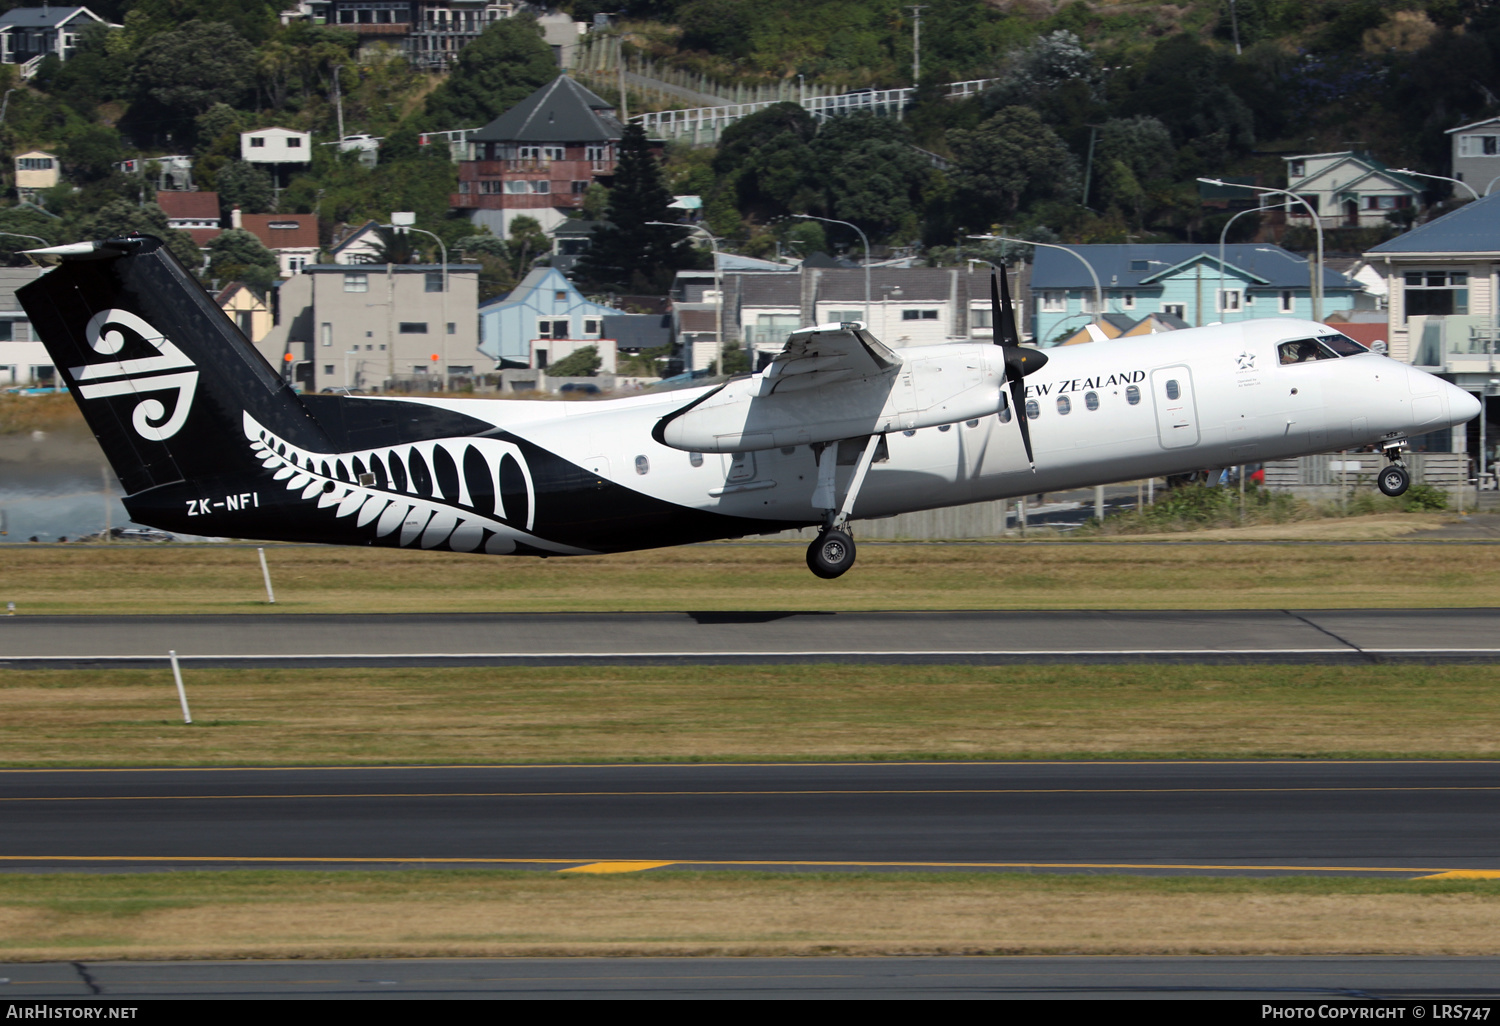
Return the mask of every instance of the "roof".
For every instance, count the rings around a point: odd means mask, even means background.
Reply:
[[[0,17],[0,28],[55,28],[70,20],[81,12],[96,17],[84,7],[80,6],[70,7],[30,7],[13,9]]]
[[[1445,134],[1450,134],[1487,125],[1500,125],[1500,116],[1497,116],[1459,126],[1445,131]]]
[[[697,333],[704,332],[713,332],[716,328],[717,322],[715,309],[683,309],[680,305],[676,312],[681,331]]]
[[[311,214],[241,214],[242,227],[253,234],[269,249],[311,248],[316,250],[319,245],[316,215]]]
[[[380,226],[378,221],[370,220],[363,225],[349,232],[336,244],[330,248],[330,252],[335,255],[341,252],[347,247],[365,239],[368,234]]]
[[[738,282],[741,306],[760,307],[772,307],[801,309],[801,275],[785,275],[779,272],[763,273],[732,273],[724,276],[727,291],[731,282]]]
[[[602,337],[615,339],[617,349],[639,349],[659,347],[671,342],[671,316],[666,314],[619,314],[602,317]]]
[[[156,201],[168,218],[189,219],[211,219],[218,221],[220,217],[219,197],[216,192],[159,191],[156,195]]]
[[[1351,151],[1347,153],[1326,155],[1344,158],[1330,164],[1299,182],[1297,186],[1299,190],[1306,189],[1319,179],[1327,175],[1347,163],[1359,164],[1368,170],[1365,174],[1337,188],[1349,190],[1374,174],[1378,174],[1397,186],[1405,188],[1413,194],[1420,194],[1424,188],[1413,179],[1397,172],[1381,161],[1365,153]]]
[[[206,246],[223,233],[223,228],[194,228],[176,229],[188,233],[196,244],[201,248]]]
[[[1191,266],[1196,258],[1203,259],[1214,268],[1212,274],[1217,275],[1218,246],[1212,243],[1186,244],[1076,245],[1066,247],[1093,267],[1104,289],[1125,289],[1144,286],[1150,278],[1171,267]],[[1226,269],[1243,272],[1245,277],[1259,279],[1264,288],[1306,288],[1309,284],[1309,269],[1307,260],[1277,246],[1249,243],[1225,246]],[[1081,260],[1057,250],[1036,247],[1030,287],[1034,289],[1093,288],[1093,281]],[[1324,287],[1339,289],[1358,288],[1348,278],[1324,267]]]
[[[566,219],[557,225],[552,234],[554,238],[577,237],[591,237],[596,229],[608,223],[604,221],[576,219]]]
[[[1500,192],[1465,204],[1459,208],[1370,249],[1366,255],[1389,255],[1405,253],[1440,254],[1489,253],[1500,252]]]
[[[475,142],[573,142],[614,141],[623,137],[623,128],[613,115],[612,106],[565,74],[521,101],[470,137]]]

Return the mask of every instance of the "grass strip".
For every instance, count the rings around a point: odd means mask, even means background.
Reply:
[[[1500,606],[1500,545],[1413,545],[1396,542],[1354,546],[1206,545],[1187,546],[1081,542],[1040,546],[1018,543],[994,545],[899,544],[862,546],[857,568],[835,581],[817,582],[808,575],[799,547],[784,545],[704,545],[595,557],[539,560],[372,548],[289,546],[267,549],[278,604],[267,605],[255,549],[209,545],[8,547],[0,571],[0,601],[16,603],[18,614],[349,613],[716,610],[1336,608]]]
[[[700,667],[538,667],[407,669],[190,669],[185,676],[196,722],[182,725],[169,670],[9,670],[0,675],[0,764],[15,767],[648,762],[689,761],[1233,758],[1493,758],[1500,754],[1500,698],[1489,666],[906,666],[795,665]]]
[[[1500,884],[1478,881],[1417,881],[1359,878],[1253,878],[1084,876],[1058,874],[654,872],[602,877],[539,872],[402,870],[375,872],[224,871],[95,875],[66,873],[0,875],[0,958],[7,961],[140,958],[446,957],[522,955],[1049,954],[1328,954],[1491,955],[1500,950]]]

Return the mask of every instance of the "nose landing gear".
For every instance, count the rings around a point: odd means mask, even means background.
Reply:
[[[1377,486],[1384,495],[1397,497],[1405,493],[1410,485],[1410,475],[1401,459],[1401,448],[1406,439],[1398,439],[1384,444],[1383,451],[1390,464],[1380,472],[1377,478]]]

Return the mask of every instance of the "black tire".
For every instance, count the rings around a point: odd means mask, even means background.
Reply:
[[[817,576],[824,579],[833,579],[842,575],[854,564],[856,556],[855,544],[848,534],[839,530],[823,531],[807,550],[807,563],[810,570]]]
[[[1381,492],[1388,496],[1395,497],[1402,495],[1407,491],[1410,485],[1410,475],[1402,468],[1393,465],[1387,467],[1380,472],[1377,481],[1378,486]]]

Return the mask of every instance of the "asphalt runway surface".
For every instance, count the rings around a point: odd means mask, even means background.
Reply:
[[[1080,957],[558,958],[287,961],[124,962],[0,964],[0,1003],[60,999],[120,1002],[166,998],[260,998],[389,999],[496,998],[555,999],[706,998],[736,999],[795,998],[1229,999],[1276,1003],[1362,999],[1492,1002],[1500,995],[1500,959],[1489,957],[1256,957]]]
[[[1500,609],[1455,609],[1144,611],[731,612],[346,615],[0,616],[0,669],[164,665],[169,651],[198,666],[332,666],[854,663],[919,664],[1120,663],[1245,663],[1500,662]]]
[[[10,871],[134,871],[182,868],[516,868],[543,871],[650,871],[655,869],[860,870],[966,870],[1259,875],[1352,873],[1407,878],[1450,872],[1500,871],[1500,762],[1258,762],[669,765],[0,771],[0,868]]]

